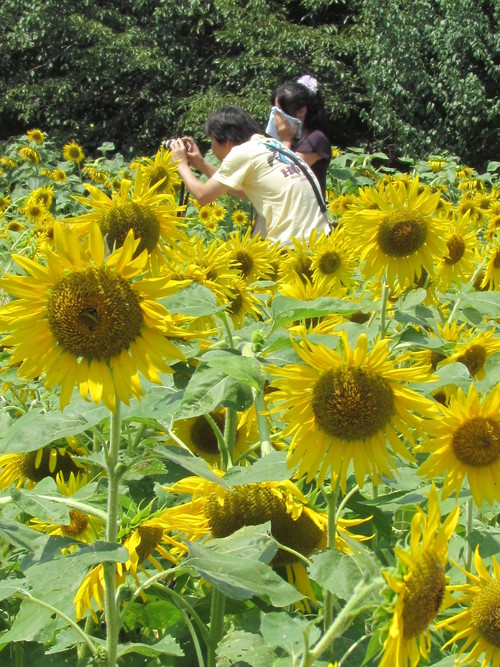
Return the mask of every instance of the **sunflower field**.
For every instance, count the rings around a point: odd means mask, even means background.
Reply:
[[[393,169],[384,153],[367,154],[360,149],[334,150],[328,176],[328,204],[333,231],[283,249],[251,234],[251,208],[228,196],[203,208],[186,196],[168,150],[127,160],[108,142],[92,158],[76,140],[61,146],[34,128],[4,145],[0,159],[1,354],[0,505],[0,663],[14,667],[163,666],[184,667],[333,667],[500,666],[500,294],[500,162],[490,162],[481,174],[450,154],[432,155],[426,160],[401,159],[404,170]]]

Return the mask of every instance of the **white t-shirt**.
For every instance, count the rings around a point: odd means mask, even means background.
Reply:
[[[301,240],[307,240],[314,229],[321,231],[327,227],[326,219],[322,213],[311,185],[299,167],[268,145],[264,144],[265,136],[253,135],[249,141],[232,148],[213,177],[218,182],[231,188],[243,190],[261,218],[258,231],[264,237],[283,246],[292,246],[291,238],[296,237]]]

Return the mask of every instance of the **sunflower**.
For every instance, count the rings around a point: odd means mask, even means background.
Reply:
[[[49,185],[45,185],[32,191],[28,199],[38,203],[43,204],[48,210],[52,204],[54,193],[54,187]]]
[[[411,522],[408,550],[397,547],[393,549],[398,561],[398,571],[392,574],[385,570],[383,574],[394,596],[391,607],[392,617],[385,641],[383,654],[378,667],[415,667],[420,662],[420,658],[429,659],[430,641],[429,626],[443,605],[447,606],[451,603],[445,570],[448,560],[448,544],[457,524],[460,510],[457,506],[441,525],[441,515],[436,488],[432,485],[429,496],[427,516],[419,506]]]
[[[211,234],[215,234],[217,231],[219,226],[219,222],[214,218],[216,217],[213,217],[207,221],[204,225],[205,230]]]
[[[29,489],[34,488],[38,482],[47,477],[52,477],[55,481],[59,478],[61,483],[67,481],[72,477],[79,480],[86,476],[87,469],[84,464],[74,459],[74,455],[82,457],[87,455],[86,451],[80,446],[74,438],[67,438],[56,441],[49,445],[30,452],[5,454],[0,456],[0,489],[5,490],[13,483],[19,488],[23,486]]]
[[[321,278],[325,279],[327,285],[335,283],[338,285],[350,286],[353,282],[353,276],[357,263],[355,259],[349,242],[343,230],[338,228],[332,231],[327,237],[323,231],[318,237],[316,233],[311,235],[308,242],[312,253],[311,261],[312,279],[314,283]]]
[[[32,163],[33,164],[38,165],[40,161],[40,157],[38,152],[34,149],[30,147],[23,147],[19,149],[18,153],[23,160],[28,163]]]
[[[123,563],[116,563],[115,589],[116,589],[126,581],[126,575],[130,574],[139,586],[137,574],[138,569],[146,573],[145,566],[146,560],[150,563],[159,571],[163,571],[163,566],[153,554],[157,554],[171,563],[177,562],[164,547],[165,542],[170,546],[176,546],[177,543],[171,540],[166,531],[167,527],[160,516],[156,515],[141,521],[139,525],[133,528],[123,540],[123,547],[129,552],[129,558]],[[88,610],[96,624],[98,619],[95,607],[100,611],[104,611],[104,572],[102,564],[98,564],[87,574],[77,592],[73,601],[76,608],[76,617],[77,621],[81,620],[86,614]]]
[[[169,487],[162,487],[170,493],[191,495],[192,499],[186,503],[167,508],[162,515],[163,522],[168,525],[177,546],[172,552],[177,558],[187,552],[186,541],[198,540],[206,536],[213,538],[227,537],[244,526],[257,525],[269,521],[271,534],[281,546],[270,563],[271,567],[285,567],[288,580],[304,583],[300,591],[315,599],[304,567],[298,554],[306,558],[316,551],[327,548],[328,513],[313,508],[297,485],[290,481],[272,481],[238,485],[227,488],[205,479],[193,476],[185,478]],[[348,529],[366,520],[347,520],[340,517],[336,525],[335,548],[341,551],[353,553],[345,538],[363,541],[371,538],[350,533]],[[223,471],[213,470],[220,477],[224,476]]]
[[[237,208],[232,214],[231,219],[234,227],[239,228],[243,228],[247,226],[249,222],[249,218],[247,214],[243,211]]]
[[[445,255],[445,248],[440,229],[442,222],[435,214],[441,197],[439,192],[434,193],[416,177],[412,179],[380,182],[376,188],[371,188],[365,193],[370,206],[366,208],[352,208],[343,215],[343,227],[351,239],[353,251],[359,253],[362,270],[366,275],[373,276],[378,280],[386,273],[389,286],[398,281],[401,286],[419,278],[424,268],[430,276],[434,267],[434,260]]]
[[[353,463],[357,484],[362,488],[367,473],[374,483],[378,483],[380,474],[391,476],[391,460],[386,441],[390,443],[393,451],[407,459],[413,458],[402,441],[401,434],[412,444],[413,438],[409,426],[420,427],[421,419],[416,413],[429,416],[435,413],[435,408],[430,400],[405,387],[402,382],[426,380],[426,370],[420,367],[410,368],[398,368],[398,359],[390,361],[388,341],[378,341],[369,354],[366,334],[359,335],[355,349],[351,350],[344,330],[340,337],[345,357],[321,344],[315,345],[305,339],[299,344],[291,342],[302,363],[269,368],[268,372],[275,378],[271,385],[277,389],[269,395],[269,400],[279,404],[270,411],[285,413],[281,416],[287,424],[282,436],[292,436],[289,453],[290,466],[298,465],[298,476],[307,475],[308,482],[318,474],[318,483],[322,483],[329,467],[333,476],[340,476],[341,489],[345,492],[349,465]]]
[[[8,195],[2,196],[0,198],[0,213],[3,213],[11,204],[11,202],[10,195],[6,194]]]
[[[436,628],[444,628],[456,634],[442,647],[446,648],[452,644],[465,639],[464,644],[460,647],[456,658],[455,665],[462,665],[466,663],[473,667],[479,663],[480,667],[500,667],[500,622],[499,618],[500,600],[500,566],[494,556],[492,556],[493,577],[483,562],[479,553],[479,548],[475,547],[474,564],[477,575],[465,570],[459,565],[454,563],[466,576],[470,583],[450,586],[451,591],[458,592],[462,595],[453,601],[466,607],[456,614],[438,624]],[[470,650],[463,658],[459,658],[466,650]]]
[[[455,221],[451,221],[445,234],[445,239],[447,251],[443,257],[439,262],[436,269],[442,288],[446,289],[451,282],[460,283],[469,275],[474,271],[476,262],[475,251],[478,244],[477,234],[473,229],[468,217],[465,216]]]
[[[73,196],[83,206],[93,209],[93,212],[74,217],[66,221],[72,226],[78,238],[82,238],[88,235],[90,226],[94,221],[98,224],[110,250],[121,247],[131,229],[140,242],[136,251],[138,255],[145,249],[151,254],[162,242],[171,243],[181,237],[180,227],[186,226],[177,215],[184,208],[176,205],[171,195],[157,193],[158,183],[150,188],[144,179],[142,170],[138,168],[134,183],[126,178],[121,180],[120,193],[114,192],[109,197],[97,187],[90,184],[84,184],[92,197]]]
[[[41,130],[37,129],[27,130],[26,134],[30,142],[34,142],[35,144],[40,145],[45,141],[46,137],[46,136]]]
[[[486,288],[490,290],[500,290],[500,237],[495,240],[495,241],[488,249],[484,276],[480,285],[481,289]]]
[[[51,180],[55,182],[64,183],[66,180],[66,173],[61,169],[60,168],[53,170],[42,170],[42,175],[44,175]]]
[[[249,288],[245,280],[236,278],[231,287],[231,293],[228,299],[226,311],[230,317],[235,328],[239,328],[243,327],[246,318],[249,317],[257,320],[261,318],[260,301]]]
[[[500,384],[481,403],[476,388],[472,384],[467,395],[459,388],[456,397],[451,397],[449,407],[441,406],[441,415],[436,419],[426,424],[427,439],[418,448],[418,452],[431,454],[419,467],[419,474],[432,479],[444,474],[443,498],[456,492],[457,497],[467,475],[470,490],[476,505],[481,506],[484,499],[491,504],[500,499],[500,486],[497,482],[500,478]]]
[[[157,152],[154,159],[148,158],[143,158],[140,165],[144,176],[150,187],[158,183],[157,193],[174,194],[175,190],[180,185],[181,180],[178,174],[177,162],[172,162],[171,151],[162,147]]]
[[[221,222],[225,218],[226,214],[226,209],[223,205],[216,203],[214,203],[212,209],[212,214],[215,219],[217,222]]]
[[[241,277],[248,285],[259,280],[270,280],[275,272],[275,263],[279,261],[280,251],[278,244],[273,244],[257,235],[252,237],[250,227],[240,236],[239,231],[233,232],[229,235],[229,239],[225,243],[225,247],[230,250],[230,257],[231,263],[238,271]]]
[[[18,164],[16,161],[11,158],[8,158],[4,156],[0,156],[0,165],[7,168],[12,169],[13,169],[17,168]]]
[[[457,362],[464,364],[472,377],[478,380],[484,379],[486,375],[486,364],[491,356],[500,352],[500,338],[496,329],[492,329],[478,334],[477,335],[473,329],[464,335],[464,342],[457,343],[454,352],[442,363],[445,364]]]
[[[49,212],[47,208],[42,201],[38,201],[30,197],[21,208],[21,211],[24,215],[28,221],[41,224],[46,218],[50,216]]]
[[[95,166],[87,165],[82,168],[82,172],[88,176],[93,183],[99,183],[105,186],[110,175],[108,171],[96,168]]]
[[[72,230],[57,223],[54,230],[55,252],[45,248],[47,267],[21,256],[13,255],[14,260],[27,272],[28,276],[7,276],[1,282],[5,290],[17,298],[0,309],[0,331],[11,331],[3,340],[3,344],[14,349],[11,359],[13,364],[21,362],[18,373],[22,378],[33,379],[45,374],[46,389],[61,383],[60,402],[61,410],[68,404],[75,383],[84,399],[89,395],[96,404],[102,400],[109,409],[115,410],[117,396],[128,405],[130,395],[138,399],[143,393],[139,378],[139,371],[152,382],[160,383],[158,372],[171,372],[164,359],[184,359],[183,355],[167,337],[176,331],[168,311],[155,300],[175,292],[183,284],[173,284],[167,279],[139,278],[147,262],[147,253],[143,252],[134,259],[138,243],[130,232],[121,248],[105,258],[104,242],[98,226],[94,223],[90,230],[90,258],[84,254]]]
[[[83,150],[74,140],[69,143],[65,144],[63,148],[63,156],[67,161],[72,162],[78,164],[83,161],[84,157]]]

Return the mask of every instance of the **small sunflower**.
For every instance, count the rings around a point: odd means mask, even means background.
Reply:
[[[424,268],[429,275],[433,274],[435,260],[445,255],[444,240],[440,231],[442,221],[435,215],[440,199],[440,192],[433,193],[429,187],[422,185],[417,177],[407,180],[381,181],[376,188],[369,188],[366,193],[368,207],[352,208],[343,215],[343,227],[351,239],[353,251],[359,253],[362,270],[367,276],[374,276],[378,281],[385,273],[390,287],[397,280],[401,286],[419,278]]]
[[[492,329],[475,335],[474,329],[470,331],[463,342],[458,342],[453,353],[442,364],[458,362],[464,364],[472,377],[478,380],[484,379],[486,375],[486,364],[492,355],[500,353],[500,338],[496,329]]]
[[[437,266],[436,272],[443,288],[445,289],[449,286],[451,282],[459,283],[463,281],[474,271],[476,262],[475,250],[478,244],[478,240],[477,235],[467,217],[463,217],[456,221],[451,221],[445,234],[446,252],[444,256],[439,262]]]
[[[149,187],[159,183],[156,193],[174,194],[176,188],[180,185],[181,180],[178,174],[177,162],[172,162],[171,151],[161,147],[157,152],[154,159],[148,158],[143,158],[140,165],[145,178],[149,183]]]
[[[197,217],[199,221],[204,225],[205,225],[212,221],[213,217],[213,206],[210,204],[202,206],[198,209]]]
[[[419,467],[419,474],[432,479],[444,474],[443,497],[456,493],[457,497],[467,475],[469,487],[476,505],[481,506],[484,500],[491,504],[500,499],[500,418],[500,384],[481,402],[476,389],[473,384],[466,395],[459,388],[456,397],[451,397],[449,407],[441,406],[441,417],[426,423],[427,440],[418,447],[418,452],[431,454]]]
[[[235,328],[242,328],[247,317],[257,320],[261,317],[260,301],[249,288],[245,280],[236,278],[231,287],[231,292],[226,302],[227,306],[226,311],[232,321]]]
[[[79,542],[90,544],[102,538],[104,531],[104,521],[94,516],[85,513],[77,509],[70,509],[69,514],[70,520],[68,524],[57,524],[45,522],[35,519],[30,520],[29,525],[36,530],[51,535],[57,535],[70,538]]]
[[[205,224],[204,222],[204,227],[206,231],[212,234],[216,233],[219,227],[219,222],[214,218],[216,217],[211,217]]]
[[[8,158],[4,156],[0,156],[0,165],[9,169],[13,169],[17,168],[18,164],[16,161],[11,158]]]
[[[21,208],[21,212],[23,213],[27,220],[31,222],[40,224],[41,223],[50,216],[50,214],[47,208],[42,201],[38,201],[30,197]]]
[[[156,300],[175,292],[182,284],[173,284],[167,279],[140,278],[147,263],[146,251],[134,258],[138,243],[130,232],[121,248],[105,258],[104,242],[98,226],[94,224],[90,230],[90,258],[83,252],[70,228],[56,224],[54,235],[55,252],[46,247],[47,267],[19,255],[12,256],[28,275],[3,277],[2,284],[5,290],[17,298],[0,309],[0,331],[11,331],[3,340],[3,345],[13,347],[12,364],[21,363],[17,374],[30,380],[45,375],[45,388],[61,384],[60,401],[61,409],[68,405],[75,384],[85,400],[88,394],[96,404],[102,400],[109,409],[115,410],[117,396],[128,405],[130,395],[138,399],[143,393],[139,378],[139,371],[152,382],[160,383],[158,372],[171,372],[165,359],[184,359],[183,355],[167,336],[177,333],[170,315]]]
[[[419,506],[412,520],[409,541],[409,550],[396,547],[394,551],[398,561],[398,573],[382,572],[392,592],[395,596],[392,602],[392,617],[385,641],[383,654],[378,667],[417,667],[421,657],[428,661],[430,648],[430,638],[429,627],[443,605],[449,607],[450,599],[445,570],[448,560],[448,544],[457,524],[459,516],[459,507],[455,508],[441,525],[441,513],[436,489],[433,484],[429,496],[427,516]]]
[[[412,456],[403,442],[401,434],[412,444],[414,440],[409,426],[419,427],[421,423],[420,415],[430,416],[436,412],[431,401],[406,387],[402,383],[426,380],[426,370],[420,367],[410,368],[398,368],[398,359],[390,361],[388,341],[378,341],[369,354],[366,334],[359,335],[355,349],[351,350],[344,330],[341,335],[343,355],[320,344],[315,345],[305,339],[299,344],[292,341],[293,347],[303,363],[267,368],[273,378],[272,384],[277,390],[269,394],[269,400],[279,404],[270,411],[283,414],[281,418],[287,423],[282,436],[292,436],[289,453],[290,466],[298,465],[298,476],[307,475],[308,482],[318,474],[318,483],[322,483],[329,468],[333,476],[340,476],[341,489],[345,492],[348,470],[352,461],[357,483],[362,488],[367,474],[377,484],[380,474],[391,476],[391,458],[386,441],[390,442],[393,452],[411,460]]]
[[[257,235],[252,237],[250,227],[241,236],[238,230],[230,234],[228,239],[225,243],[225,247],[229,249],[231,253],[230,258],[231,263],[239,272],[241,276],[248,285],[259,280],[269,280],[274,275],[275,269],[275,262],[279,261],[280,251],[277,244],[273,244]]]
[[[3,213],[11,204],[11,202],[10,195],[0,196],[0,213]]]
[[[46,136],[41,130],[37,129],[27,130],[26,134],[30,142],[34,142],[35,144],[40,145],[45,141],[46,137]]]
[[[212,209],[212,214],[215,219],[219,222],[220,222],[225,219],[226,213],[226,209],[223,205],[216,203],[214,203]]]
[[[500,290],[500,237],[488,248],[487,253],[484,276],[479,287],[491,290]]]
[[[18,153],[25,162],[33,164],[38,165],[40,161],[40,157],[38,152],[34,149],[30,147],[23,147],[19,149]]]
[[[312,279],[314,283],[323,277],[327,285],[334,283],[338,285],[348,286],[352,284],[353,280],[353,276],[357,263],[352,252],[351,245],[342,229],[338,228],[327,235],[323,232],[318,236],[312,233],[309,239],[309,246],[312,252],[311,261]]]
[[[72,162],[78,164],[84,160],[84,154],[82,149],[74,140],[64,145],[63,150],[63,156],[67,161]]]
[[[470,583],[450,586],[451,591],[460,593],[459,597],[455,598],[454,602],[462,605],[462,609],[450,618],[440,622],[436,627],[444,628],[456,634],[442,647],[445,648],[462,640],[466,640],[459,649],[454,665],[462,665],[467,664],[473,667],[479,664],[480,667],[500,667],[500,566],[494,556],[492,556],[492,576],[482,560],[477,546],[474,556],[474,564],[477,575],[465,570],[459,565],[454,563],[465,575]],[[459,659],[467,650],[467,654]]]
[[[167,527],[160,516],[153,516],[140,522],[123,540],[123,546],[129,553],[129,559],[124,563],[116,563],[115,587],[117,588],[126,581],[126,575],[130,574],[139,586],[137,574],[138,569],[146,573],[145,566],[146,560],[150,563],[159,571],[163,571],[163,566],[153,554],[157,554],[171,563],[176,562],[165,548],[164,544],[171,546],[177,545],[168,536],[166,532]],[[76,608],[76,621],[82,620],[89,611],[94,621],[99,622],[96,611],[104,611],[104,572],[102,564],[98,564],[87,574],[77,592],[73,601]]]
[[[71,477],[80,479],[86,475],[87,469],[83,463],[75,460],[73,456],[86,456],[87,452],[71,438],[67,438],[30,452],[5,454],[0,456],[0,488],[6,490],[11,484],[15,484],[18,488],[24,486],[29,489],[34,488],[38,482],[47,477],[51,477],[56,481],[59,477],[62,482],[69,480]]]
[[[269,521],[271,534],[281,545],[306,557],[316,551],[326,548],[328,519],[327,513],[313,508],[297,485],[288,480],[278,482],[272,481],[233,486],[227,489],[211,481],[198,477],[186,477],[170,487],[162,487],[170,493],[191,495],[192,499],[186,503],[168,508],[162,515],[163,521],[169,526],[173,537],[177,542],[177,548],[173,550],[177,558],[187,551],[186,541],[198,540],[206,536],[217,538],[227,537],[244,526],[257,525]],[[279,548],[271,563],[271,567],[286,567],[288,580],[305,583],[302,592],[314,598],[305,569],[298,556],[285,549]],[[352,552],[346,541],[346,537],[360,541],[364,541],[371,538],[350,533],[348,529],[364,522],[365,520],[347,520],[340,517],[336,527],[335,546],[339,551]],[[224,472],[213,470],[219,477],[223,477]]]
[[[91,224],[96,222],[106,240],[107,245],[110,250],[121,247],[130,230],[134,232],[134,237],[140,241],[137,250],[138,255],[146,248],[149,254],[156,250],[162,242],[171,243],[181,238],[180,228],[185,226],[178,214],[183,208],[176,205],[172,196],[167,194],[158,194],[156,190],[158,185],[150,187],[144,179],[142,170],[138,168],[134,183],[127,179],[121,179],[120,192],[113,192],[110,197],[97,187],[90,184],[84,184],[91,196],[90,198],[74,196],[77,201],[87,208],[93,209],[92,212],[65,220],[72,226],[78,238],[82,238],[88,235]]]
[[[239,210],[234,211],[231,217],[234,227],[239,228],[243,228],[247,226],[249,221],[248,215],[242,210],[238,209]]]

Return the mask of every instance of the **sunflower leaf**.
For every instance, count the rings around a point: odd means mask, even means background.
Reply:
[[[125,655],[133,653],[137,653],[144,656],[153,657],[164,654],[182,657],[184,656],[184,652],[172,636],[165,635],[161,640],[153,644],[135,643],[119,644],[117,656],[119,658]]]
[[[265,376],[258,361],[254,358],[249,357],[245,357],[221,350],[214,350],[216,351],[206,353],[203,358],[204,362],[210,367],[223,372],[229,376],[245,383],[252,387],[258,391],[263,388],[265,381]]]
[[[219,306],[213,293],[209,288],[194,282],[172,295],[158,301],[163,305],[172,313],[180,313],[191,316],[197,317],[211,315],[217,312],[224,310],[225,305]]]
[[[203,364],[198,367],[186,388],[178,417],[183,419],[207,414],[214,410],[221,405],[240,411],[248,409],[253,401],[252,390],[248,385],[228,376],[225,372],[207,366]]]

